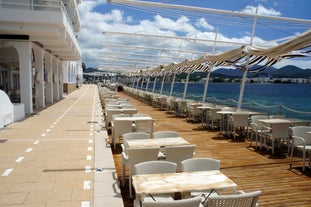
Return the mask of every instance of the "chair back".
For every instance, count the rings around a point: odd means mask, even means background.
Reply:
[[[133,122],[130,120],[115,120],[113,121],[112,134],[113,138],[118,138],[123,135],[123,134],[128,133],[133,131]]]
[[[165,156],[167,161],[174,162],[177,164],[177,170],[181,170],[181,161],[191,158],[193,158],[194,153],[196,145],[182,145],[180,146],[166,146],[165,149],[166,154]]]
[[[274,123],[276,124],[272,124],[272,132],[271,134],[272,138],[287,138],[289,137],[289,133],[290,123]]]
[[[139,163],[134,166],[136,175],[147,174],[167,173],[172,173],[176,172],[177,164],[173,162],[166,161],[162,160],[164,161],[148,161]]]
[[[127,140],[128,142],[128,140],[137,139],[148,139],[150,138],[150,134],[143,132],[131,132],[123,134],[123,143],[125,147],[126,150],[128,146]]]
[[[154,161],[158,159],[159,148],[153,148],[150,147],[146,148],[129,148],[128,147],[127,152],[129,159],[129,176],[131,176],[135,173],[134,168],[135,170],[134,166],[139,163],[147,161]]]
[[[135,123],[136,128],[136,132],[142,132],[149,133],[151,135],[153,132],[154,124],[154,120],[136,120]]]
[[[270,115],[269,118],[272,119],[285,119],[286,118],[285,115]]]
[[[248,126],[249,124],[249,115],[245,113],[241,113],[238,112],[234,113],[233,114],[233,123],[235,127],[239,127]]]
[[[231,195],[213,196],[209,197],[207,201],[208,205],[208,207],[255,207],[257,203],[258,199],[261,194],[261,191],[254,191],[254,192],[238,194]]]
[[[112,120],[115,120],[115,118],[120,117],[129,117],[131,116],[127,114],[123,114],[121,113],[119,114],[113,114],[112,116]]]
[[[221,109],[219,108],[212,108],[210,111],[210,119],[213,120],[221,119],[222,117],[220,116],[222,115],[216,112],[221,111]]]
[[[190,198],[188,199],[184,199],[169,201],[142,201],[142,207],[198,207],[202,206],[200,205],[202,198],[201,196],[197,196],[197,197]]]
[[[236,109],[231,107],[224,107],[220,109],[223,111],[232,111],[232,112],[236,111]]]
[[[311,131],[311,127],[309,126],[296,126],[294,127],[290,127],[290,133],[292,137],[299,137],[303,139],[305,144],[307,145],[311,145],[311,133],[307,133]],[[299,144],[302,144],[300,140],[298,139],[293,139],[293,145],[295,146]]]
[[[179,137],[179,132],[175,131],[158,131],[153,133],[153,138],[166,138]]]
[[[265,125],[264,123],[257,121],[260,120],[265,119],[269,119],[269,116],[265,115],[255,115],[251,116],[251,123],[252,129],[257,131],[262,129]]]
[[[183,172],[188,172],[201,171],[216,170],[220,170],[220,160],[218,160],[211,158],[192,158],[188,159],[181,161],[181,167]]]

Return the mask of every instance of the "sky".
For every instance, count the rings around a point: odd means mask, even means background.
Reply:
[[[274,46],[306,31],[311,28],[311,13],[307,10],[311,9],[311,0],[161,0],[144,0],[148,2],[156,2],[165,5],[170,4],[187,6],[189,8],[195,7],[212,9],[207,12],[201,12],[197,10],[188,10],[167,9],[161,6],[153,7],[115,4],[112,0],[111,4],[104,0],[82,0],[79,9],[81,27],[78,37],[82,53],[82,62],[88,67],[125,71],[137,69],[154,68],[160,65],[167,65],[172,62],[179,63],[186,59],[195,59],[205,54],[216,54],[236,48],[243,44],[251,44],[255,46],[265,47]],[[297,58],[284,60],[273,66],[279,68],[289,64],[306,69],[311,69],[311,58]],[[285,20],[275,20],[271,18],[252,18],[245,16],[237,16],[227,15],[227,12],[238,12],[250,14],[256,14],[256,10],[258,15],[281,17]],[[306,23],[294,23],[288,19],[305,19],[310,21]],[[214,43],[215,39],[224,43]]]

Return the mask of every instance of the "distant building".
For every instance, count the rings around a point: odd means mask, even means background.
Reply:
[[[77,75],[82,81],[81,51],[77,39],[77,33],[80,29],[80,19],[77,6],[82,0],[8,0],[6,1],[0,1],[0,86],[9,96],[12,102],[19,102],[24,104],[26,114],[32,113],[34,108],[44,108],[47,104],[51,104],[63,98],[63,93],[71,91],[75,89]]]

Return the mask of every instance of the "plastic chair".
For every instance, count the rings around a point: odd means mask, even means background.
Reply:
[[[147,161],[153,161],[158,159],[159,148],[153,148],[149,147],[147,148],[128,148],[127,151],[129,167],[129,196],[132,197],[132,175],[136,174],[135,173],[135,169],[134,166],[139,163]],[[125,156],[123,152],[121,156]]]
[[[310,165],[311,155],[310,150],[311,152],[311,127],[309,126],[296,126],[290,128],[290,132],[292,137],[291,144],[290,163],[290,168],[292,168],[292,160],[294,148],[297,148],[303,150],[303,166],[302,170],[305,171],[305,164],[306,156],[306,152],[309,151],[309,167]]]
[[[116,139],[121,137],[122,135],[126,133],[134,131],[133,130],[133,122],[130,120],[114,120],[111,122],[112,130],[112,142],[115,150],[116,148]]]
[[[218,127],[220,127],[222,118],[221,114],[218,114],[217,112],[222,110],[219,108],[212,108],[208,111],[209,113],[207,115],[206,119],[206,123],[208,124],[211,129],[213,129],[215,125],[213,124],[218,123]]]
[[[242,113],[236,112],[232,114],[231,126],[232,128],[234,139],[235,141],[236,137],[236,130],[237,128],[241,128],[242,129],[242,133],[246,128],[246,133],[248,138],[248,134],[249,118],[249,114],[245,113]]]
[[[261,134],[268,131],[265,129],[265,125],[261,122],[260,122],[257,120],[268,119],[270,118],[266,115],[253,115],[252,117],[251,115],[250,132],[251,133],[250,137],[251,143],[250,141],[250,146],[252,146],[253,136],[254,135],[255,135],[256,149],[259,143],[261,149],[262,145]],[[260,137],[260,142],[259,140]]]
[[[149,133],[151,135],[153,132],[154,124],[154,120],[136,120],[135,123],[135,131],[138,132],[142,132]]]
[[[220,160],[218,160],[211,158],[192,158],[188,159],[181,161],[181,168],[183,172],[190,172],[203,171],[216,170],[220,170]],[[204,191],[202,192],[191,192],[191,196],[193,196],[206,195],[202,198],[204,202],[204,200],[208,198],[206,197],[213,196],[217,195],[217,192],[212,191]]]
[[[177,164],[177,170],[181,170],[181,161],[191,158],[193,158],[194,153],[196,145],[184,145],[180,146],[166,146],[165,149],[165,158],[167,161],[174,162]]]
[[[216,170],[220,170],[220,160],[218,160],[211,158],[192,158],[188,159],[181,161],[181,168],[183,172],[190,172],[199,171]]]
[[[189,108],[189,121],[191,121],[195,123],[195,122],[199,122],[201,120],[202,114],[202,109],[201,111],[198,107],[202,106],[204,104],[200,104],[199,103],[195,104],[191,104]]]
[[[122,149],[122,153],[124,153],[124,156],[122,156],[122,185],[124,188],[125,178],[125,168],[128,163],[128,158],[127,151],[128,145],[127,140],[136,139],[148,139],[150,138],[150,134],[142,132],[129,132],[131,133],[127,133],[123,134],[123,144],[121,144]]]
[[[275,146],[275,141],[277,141],[279,145],[280,143],[280,141],[285,139],[287,142],[288,145],[289,141],[289,133],[290,123],[273,123],[275,124],[271,124],[271,131],[269,132],[265,132],[264,135],[264,144],[266,145],[267,149],[268,147],[266,144],[266,140],[269,139],[271,140],[272,144],[271,143],[272,150],[272,154],[274,154]]]
[[[269,118],[272,119],[285,119],[286,118],[285,115],[270,115]]]
[[[154,139],[161,138],[170,138],[179,137],[179,132],[173,131],[157,131],[159,132],[155,132],[153,133],[153,137]],[[166,155],[165,148],[160,148],[159,157],[159,159],[165,159],[165,153]]]
[[[255,191],[253,192],[246,193],[242,192],[241,194],[225,195],[221,195],[210,197],[207,201],[207,206],[210,207],[255,207],[257,204],[258,199],[261,194],[261,191]]]
[[[185,199],[170,201],[143,201],[142,203],[142,207],[202,207],[201,202],[201,197],[195,197],[193,198]]]
[[[164,161],[145,161],[147,162],[142,162],[137,164],[134,166],[136,175],[149,174],[168,173],[175,173],[176,171],[177,164],[172,162]],[[161,201],[168,200],[173,201],[173,194],[158,194],[156,195],[151,195],[147,197],[146,196],[142,199],[145,201],[149,199],[150,201],[150,199],[158,201],[161,200]]]

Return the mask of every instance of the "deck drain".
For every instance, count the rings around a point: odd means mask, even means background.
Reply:
[[[97,173],[98,172],[100,172],[104,171],[104,168],[96,168]]]
[[[99,123],[96,121],[89,121],[87,122],[88,124],[93,123]]]

